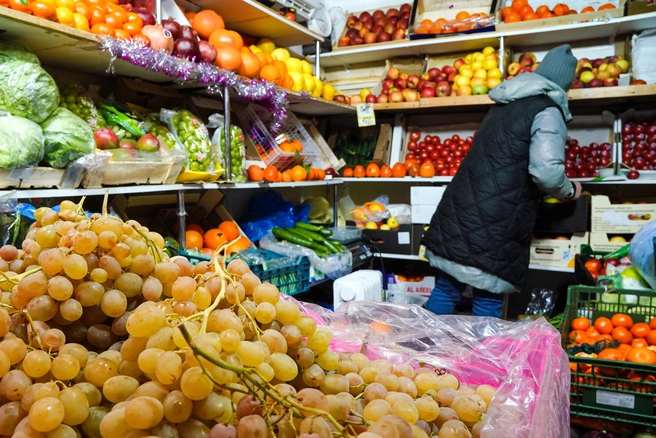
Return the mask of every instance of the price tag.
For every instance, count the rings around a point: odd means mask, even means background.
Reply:
[[[32,176],[34,172],[34,168],[21,168],[19,169],[13,169],[9,174],[9,178],[11,179],[24,181]]]
[[[357,110],[358,126],[361,127],[373,126],[376,125],[376,121],[374,109],[373,104],[367,103],[362,103],[357,105]]]
[[[629,394],[615,393],[610,392],[606,391],[598,390],[596,392],[596,401],[598,404],[602,404],[610,406],[626,408],[631,409],[635,409],[635,396]]]

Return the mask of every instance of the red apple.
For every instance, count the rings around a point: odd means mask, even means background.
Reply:
[[[421,89],[428,88],[436,89],[437,85],[435,82],[429,81],[423,83]]]
[[[345,36],[351,38],[356,35],[359,35],[359,30],[352,28],[353,29],[349,29],[346,33]]]
[[[347,36],[343,36],[345,37],[341,37],[338,41],[338,47],[343,47],[350,46],[351,42],[351,38]]]
[[[406,33],[405,29],[400,28],[396,28],[392,34],[392,40],[401,40],[405,39]]]
[[[402,12],[410,12],[412,8],[412,7],[409,3],[405,3],[401,5],[399,9],[401,13]]]
[[[377,103],[386,103],[390,100],[388,100],[388,96],[384,94],[382,94],[377,97]]]
[[[406,30],[408,29],[409,23],[407,19],[401,19],[396,23],[397,27],[401,29]]]
[[[387,19],[383,16],[383,17],[376,18],[374,21],[375,25],[379,25],[383,27],[385,27],[388,23]]]
[[[364,40],[360,35],[355,35],[351,40],[351,44],[354,45],[359,45],[363,44]]]
[[[389,101],[395,103],[399,103],[404,101],[404,97],[401,91],[395,91],[389,94]]]
[[[370,30],[368,28],[364,27],[363,28],[359,30],[358,35],[363,39],[366,34],[369,33]]]
[[[392,35],[396,28],[393,24],[389,23],[384,27],[384,32],[388,33],[388,34]]]
[[[447,82],[446,81],[442,81],[437,84],[436,93],[437,97],[445,97],[450,95],[452,90],[452,89],[451,85]]]
[[[447,79],[449,83],[453,84],[458,73],[454,71],[448,75]]]
[[[618,86],[618,80],[615,78],[608,78],[610,79],[606,79],[603,81],[603,85],[606,87],[611,87]]]
[[[377,39],[377,34],[373,32],[369,32],[365,35],[364,39],[364,43],[367,44],[372,44],[376,43]]]
[[[358,21],[354,24],[353,28],[359,31],[364,27],[364,23],[362,21]]]
[[[384,26],[380,25],[376,25],[372,28],[372,32],[377,35],[384,31]]]
[[[384,32],[382,32],[377,35],[377,42],[388,42],[392,40],[392,37],[390,33]]]
[[[408,77],[407,83],[409,88],[417,89],[418,85],[420,78],[416,75],[412,75]]]
[[[396,27],[397,27],[398,21],[399,21],[399,17],[397,16],[393,16],[388,18],[388,22]]]
[[[436,93],[434,88],[426,87],[421,90],[421,98],[429,98],[436,97]]]
[[[581,81],[577,79],[575,79],[572,84],[570,88],[573,89],[578,89],[585,88],[585,84]]]
[[[525,57],[520,60],[520,65],[523,67],[531,67],[534,63],[533,59],[529,57]]]
[[[446,75],[448,76],[449,75],[452,73],[456,72],[456,70],[453,66],[447,65],[443,67],[441,71]]]
[[[455,71],[459,71],[460,67],[461,67],[466,64],[464,60],[462,58],[458,58],[455,62],[454,60],[453,68],[454,66]]]
[[[407,88],[408,81],[405,79],[401,78],[401,76],[398,76],[400,77],[396,79],[394,83],[394,86],[399,89],[403,89]]]
[[[377,98],[375,95],[371,94],[367,96],[365,100],[366,103],[377,103]]]
[[[371,19],[364,21],[364,28],[366,28],[370,30],[374,27],[374,21]]]
[[[342,103],[346,103],[346,97],[343,95],[339,94],[334,96],[334,101]]]
[[[352,15],[347,18],[346,26],[350,29],[354,27],[355,23],[358,21],[357,17],[356,17]]]
[[[372,15],[368,12],[364,11],[366,12],[362,12],[358,17],[359,21],[363,22],[367,20],[372,19]]]
[[[388,18],[393,17],[397,17],[400,15],[400,11],[399,10],[394,8],[391,8],[387,10],[386,15]]]
[[[376,10],[372,15],[372,16],[374,20],[380,17],[385,17],[385,13],[381,10]]]

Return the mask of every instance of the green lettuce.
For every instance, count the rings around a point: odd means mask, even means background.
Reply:
[[[23,168],[36,166],[42,159],[44,152],[44,139],[41,127],[37,124],[31,121],[21,117],[17,117],[5,112],[0,112],[0,168]]]
[[[7,111],[16,116],[24,117],[37,123],[41,123],[48,118],[59,105],[60,95],[56,83],[46,71],[38,65],[21,60],[12,60],[0,63],[0,110]]]
[[[57,168],[63,168],[70,162],[78,159],[85,155],[93,153],[95,146],[93,131],[88,123],[67,109],[59,106],[55,111],[42,125],[45,141],[45,154],[43,160],[47,165]]]
[[[5,62],[13,60],[20,60],[31,63],[35,64],[39,64],[39,61],[36,55],[29,51],[19,44],[9,41],[4,40],[0,40],[0,62]]]

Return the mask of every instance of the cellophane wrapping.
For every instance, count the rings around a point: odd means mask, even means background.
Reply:
[[[303,312],[317,321],[317,326],[328,326],[333,333],[332,349],[339,352],[360,352],[365,345],[365,355],[372,359],[386,359],[393,364],[410,363],[418,367],[423,363],[446,370],[458,377],[461,382],[470,385],[487,384],[498,388],[488,409],[481,438],[560,438],[569,436],[570,426],[569,410],[570,370],[567,355],[561,346],[560,335],[543,317],[535,321],[509,322],[494,318],[447,315],[435,315],[419,306],[365,301],[355,301],[342,305],[334,312],[312,304],[297,302]]]

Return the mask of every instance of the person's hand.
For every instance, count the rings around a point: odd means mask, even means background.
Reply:
[[[582,191],[582,187],[580,182],[578,181],[574,181],[573,184],[575,191],[574,195],[571,199],[573,202],[573,200],[577,200],[581,195]]]

